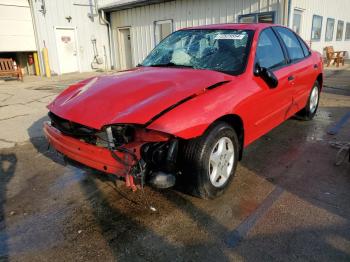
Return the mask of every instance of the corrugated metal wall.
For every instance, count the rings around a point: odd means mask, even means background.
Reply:
[[[350,53],[350,40],[344,40],[344,35],[342,41],[336,41],[336,32],[338,20],[344,21],[344,30],[343,35],[345,32],[346,23],[350,23],[350,0],[332,0],[334,1],[326,0],[292,0],[291,5],[290,26],[292,23],[294,8],[302,10],[302,25],[300,34],[306,41],[310,42],[311,36],[312,23],[313,15],[318,15],[323,17],[322,24],[322,28],[321,37],[320,41],[314,41],[311,43],[312,49],[316,50],[322,53],[324,47],[331,45],[333,46],[335,50],[344,50]],[[325,37],[327,18],[331,18],[335,19],[335,23],[333,35],[333,41],[325,41]]]
[[[0,0],[0,52],[32,51],[36,50],[35,40],[31,14],[30,8],[27,0]]]
[[[133,60],[133,64],[135,65],[141,62],[149,52],[153,49],[155,41],[154,36],[154,21],[159,20],[173,19],[174,30],[198,25],[237,22],[239,15],[257,12],[276,11],[276,22],[281,23],[283,11],[283,0],[219,0],[215,1],[209,0],[178,0],[174,1],[134,8],[120,11],[112,12],[111,17],[113,32],[113,39],[115,44],[117,68],[119,68],[117,33],[117,28],[131,26],[131,40]]]
[[[78,63],[81,71],[92,71],[91,64],[94,58],[93,47],[91,38],[95,37],[97,41],[98,54],[104,58],[104,46],[106,50],[107,60],[107,65],[111,66],[108,59],[109,55],[108,33],[106,25],[101,24],[97,15],[92,19],[87,16],[90,14],[95,15],[96,13],[93,0],[39,0],[35,1],[33,0],[36,23],[39,41],[40,51],[44,46],[44,40],[49,52],[50,65],[52,72],[60,74],[59,63],[59,59],[57,51],[55,32],[55,27],[62,27],[75,28],[77,39]],[[45,3],[46,13],[44,14],[40,10],[43,2]],[[71,18],[70,22],[65,18],[70,16]]]

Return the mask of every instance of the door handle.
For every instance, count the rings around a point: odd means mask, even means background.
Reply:
[[[292,81],[296,78],[292,75],[291,75],[288,77],[288,81]]]
[[[313,67],[314,69],[318,69],[318,65],[316,64],[314,64]]]

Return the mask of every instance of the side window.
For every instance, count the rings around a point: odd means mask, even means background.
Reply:
[[[172,33],[173,29],[173,24],[172,20],[163,20],[161,21],[155,21],[155,32],[154,30],[155,36],[155,40],[156,44],[157,44],[162,40]]]
[[[283,65],[286,63],[283,51],[277,38],[275,34],[272,30],[272,29],[269,28],[264,30],[260,33],[257,49],[256,52],[256,62],[258,62],[262,68],[263,67],[270,69],[279,66]]]
[[[321,16],[315,15],[313,16],[312,25],[311,36],[311,40],[315,41],[319,41],[321,38],[322,27],[322,23],[323,17]]]
[[[302,15],[303,14],[301,10],[297,9],[294,9],[293,19],[293,23],[292,28],[297,34],[300,34],[301,29]]]
[[[346,23],[345,38],[345,40],[350,40],[350,23]]]
[[[326,29],[325,37],[325,41],[332,41],[333,39],[333,35],[335,20],[331,18],[327,18]]]
[[[253,13],[241,15],[238,18],[238,22],[241,23],[274,23],[275,21],[275,11],[271,11],[269,12]]]
[[[336,41],[341,41],[343,38],[343,34],[344,22],[340,20],[339,19],[337,26],[336,37]]]
[[[280,27],[275,27],[276,31],[278,32],[287,48],[288,53],[291,60],[291,61],[295,61],[304,58],[304,54],[301,46],[296,36],[293,32],[286,28]]]

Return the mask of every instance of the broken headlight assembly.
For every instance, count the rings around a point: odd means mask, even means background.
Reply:
[[[128,124],[117,124],[115,125],[111,125],[105,127],[103,132],[99,133],[99,135],[103,134],[102,140],[108,141],[108,148],[115,148],[126,145],[132,143],[160,142],[168,141],[172,136],[158,131],[147,129],[141,126]]]
[[[105,132],[109,148],[113,149],[120,146],[131,143],[131,142],[135,141],[136,127],[132,125],[114,125],[106,127]]]
[[[126,124],[115,125],[107,126],[104,133],[108,147],[115,160],[130,168],[130,174],[135,178],[144,181],[146,176],[148,176],[148,181],[155,186],[159,188],[166,188],[174,185],[175,181],[175,173],[178,148],[178,139],[168,134],[153,130],[147,129],[141,126]],[[120,152],[124,153],[124,157],[118,155],[116,152]]]

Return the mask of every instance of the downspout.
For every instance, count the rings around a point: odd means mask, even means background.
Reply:
[[[36,24],[35,13],[34,7],[33,0],[29,0],[29,2],[31,13],[33,27],[35,40],[37,52],[39,59],[40,75],[43,76],[44,69],[43,66],[43,61],[41,52],[40,47],[38,33]]]
[[[288,26],[289,27],[290,10],[290,1],[292,0],[284,0],[283,3],[283,24],[284,26]]]
[[[105,26],[106,24],[107,26],[108,33],[109,51],[109,56],[112,70],[115,69],[114,49],[112,48],[113,46],[112,32],[110,22],[105,18],[105,14],[104,10],[101,10],[101,15],[99,16],[100,18],[100,22],[102,25],[101,21],[101,19]],[[99,13],[98,6],[98,0],[96,0],[96,9],[97,13]]]
[[[290,22],[291,16],[291,12],[292,0],[288,0],[288,21],[287,26],[290,27],[291,27],[291,22],[290,24],[291,20]]]
[[[111,27],[110,22],[105,19],[105,14],[103,10],[101,10],[101,17],[102,21],[106,24],[108,29],[109,47],[109,52],[111,67],[112,70],[115,69],[115,68],[114,49],[113,48],[112,30]]]

